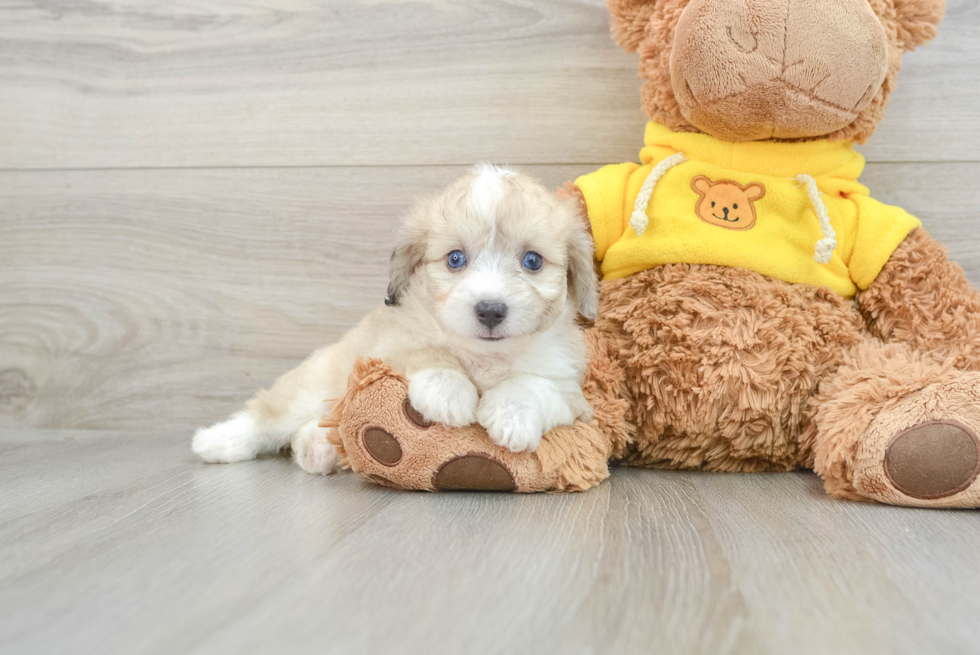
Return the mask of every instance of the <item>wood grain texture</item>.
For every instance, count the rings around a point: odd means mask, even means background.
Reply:
[[[43,168],[465,164],[485,159],[511,163],[553,163],[615,159],[632,155],[643,124],[634,60],[612,44],[603,0],[425,0],[380,2],[239,0],[221,3],[193,0],[179,2],[26,2],[0,11],[0,123],[20,126],[0,135],[0,168]]]
[[[219,3],[195,0],[170,3],[49,0],[29,0],[0,8],[0,125],[17,127],[0,130],[0,168],[165,167],[466,164],[486,159],[503,163],[542,164],[627,161],[633,157],[642,134],[636,57],[620,51],[609,37],[603,0],[392,0],[387,2],[238,0]],[[978,139],[973,128],[980,122],[980,8],[974,0],[949,0],[948,18],[935,42],[908,56],[885,123],[865,151],[872,161],[975,161]]]
[[[349,476],[311,477],[283,458],[227,466],[202,465],[189,451],[189,430],[221,418],[321,344],[334,340],[383,299],[392,231],[414,195],[438,189],[476,160],[519,163],[552,186],[606,163],[634,160],[643,134],[635,60],[611,43],[603,0],[182,0],[178,2],[27,0],[0,4],[0,653],[583,653],[977,653],[980,525],[974,512],[926,512],[832,501],[812,474],[730,476],[622,470],[593,492],[571,496],[394,493]],[[887,118],[865,153],[872,162],[864,178],[876,197],[915,212],[980,284],[980,238],[975,230],[980,178],[980,5],[974,0],[952,0],[939,39],[908,58]]]
[[[579,495],[431,494],[390,492],[345,474],[325,478],[306,474],[282,457],[220,467],[195,462],[183,434],[131,435],[95,432],[0,430],[0,651],[11,653],[274,653],[570,653],[974,653],[980,634],[976,544],[980,542],[980,525],[972,512],[921,511],[839,502],[825,496],[813,474],[725,475],[619,470],[598,489]]]
[[[415,195],[436,190],[463,172],[457,167],[384,168],[360,167],[323,169],[0,172],[0,203],[5,209],[0,228],[0,410],[0,423],[54,428],[131,429],[191,428],[220,419],[319,346],[334,341],[384,298],[392,232]],[[980,282],[980,237],[973,228],[980,164],[871,165],[866,179],[881,200],[898,204],[923,217],[928,228],[951,249],[975,283]],[[586,166],[528,167],[528,171],[554,186],[591,169]]]

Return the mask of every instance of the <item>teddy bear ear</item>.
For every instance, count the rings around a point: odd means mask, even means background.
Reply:
[[[910,50],[935,38],[938,26],[945,14],[946,0],[893,0],[896,12],[898,35],[905,49]]]
[[[611,17],[611,29],[614,37],[619,46],[629,53],[635,52],[643,38],[645,28],[649,21],[658,0],[607,0],[606,4]]]

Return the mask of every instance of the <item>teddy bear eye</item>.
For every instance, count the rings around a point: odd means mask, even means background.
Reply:
[[[714,201],[712,201],[711,206],[714,208],[716,206],[716,202]]]
[[[733,207],[734,210],[737,210],[738,208],[738,204],[734,204]]]

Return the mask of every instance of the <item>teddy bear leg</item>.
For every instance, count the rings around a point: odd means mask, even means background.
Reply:
[[[826,491],[838,498],[910,506],[980,508],[980,373],[957,370],[951,362],[939,363],[902,344],[885,344],[868,340],[851,352],[835,376],[821,385],[812,421],[803,439],[805,447],[811,447],[810,464],[824,478]]]
[[[871,286],[858,296],[859,305],[873,334],[886,342],[906,343],[939,359],[953,358],[956,368],[980,371],[980,292],[968,281],[962,268],[948,259],[946,249],[920,228],[911,233],[897,249]]]
[[[344,464],[363,477],[383,486],[409,490],[446,491],[452,490],[530,492],[587,490],[608,477],[609,441],[594,422],[556,428],[547,434],[535,452],[512,452],[492,442],[484,429],[477,425],[455,428],[429,423],[411,405],[408,399],[408,385],[404,377],[378,360],[357,362],[351,376],[347,395],[335,403],[329,416],[320,424],[329,429],[329,439],[342,455]]]

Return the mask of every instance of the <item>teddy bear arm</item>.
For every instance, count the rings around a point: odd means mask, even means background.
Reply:
[[[980,370],[980,292],[970,284],[962,268],[948,259],[946,249],[921,228],[917,228],[905,239],[868,289],[858,294],[858,303],[871,333],[885,342],[908,343],[915,349],[941,358],[954,357],[957,369]]]
[[[583,491],[596,486],[609,475],[608,460],[615,447],[615,438],[622,430],[623,402],[604,404],[593,420],[555,428],[547,434],[536,452],[525,451],[515,453],[493,443],[483,428],[477,425],[454,428],[427,421],[411,404],[408,397],[408,381],[399,373],[379,360],[358,360],[353,368],[346,396],[333,402],[330,413],[319,425],[328,428],[328,441],[337,448],[344,465],[363,477],[383,486],[407,490],[465,490],[539,492],[560,492]],[[594,374],[587,379],[593,386],[614,384],[616,379]]]

